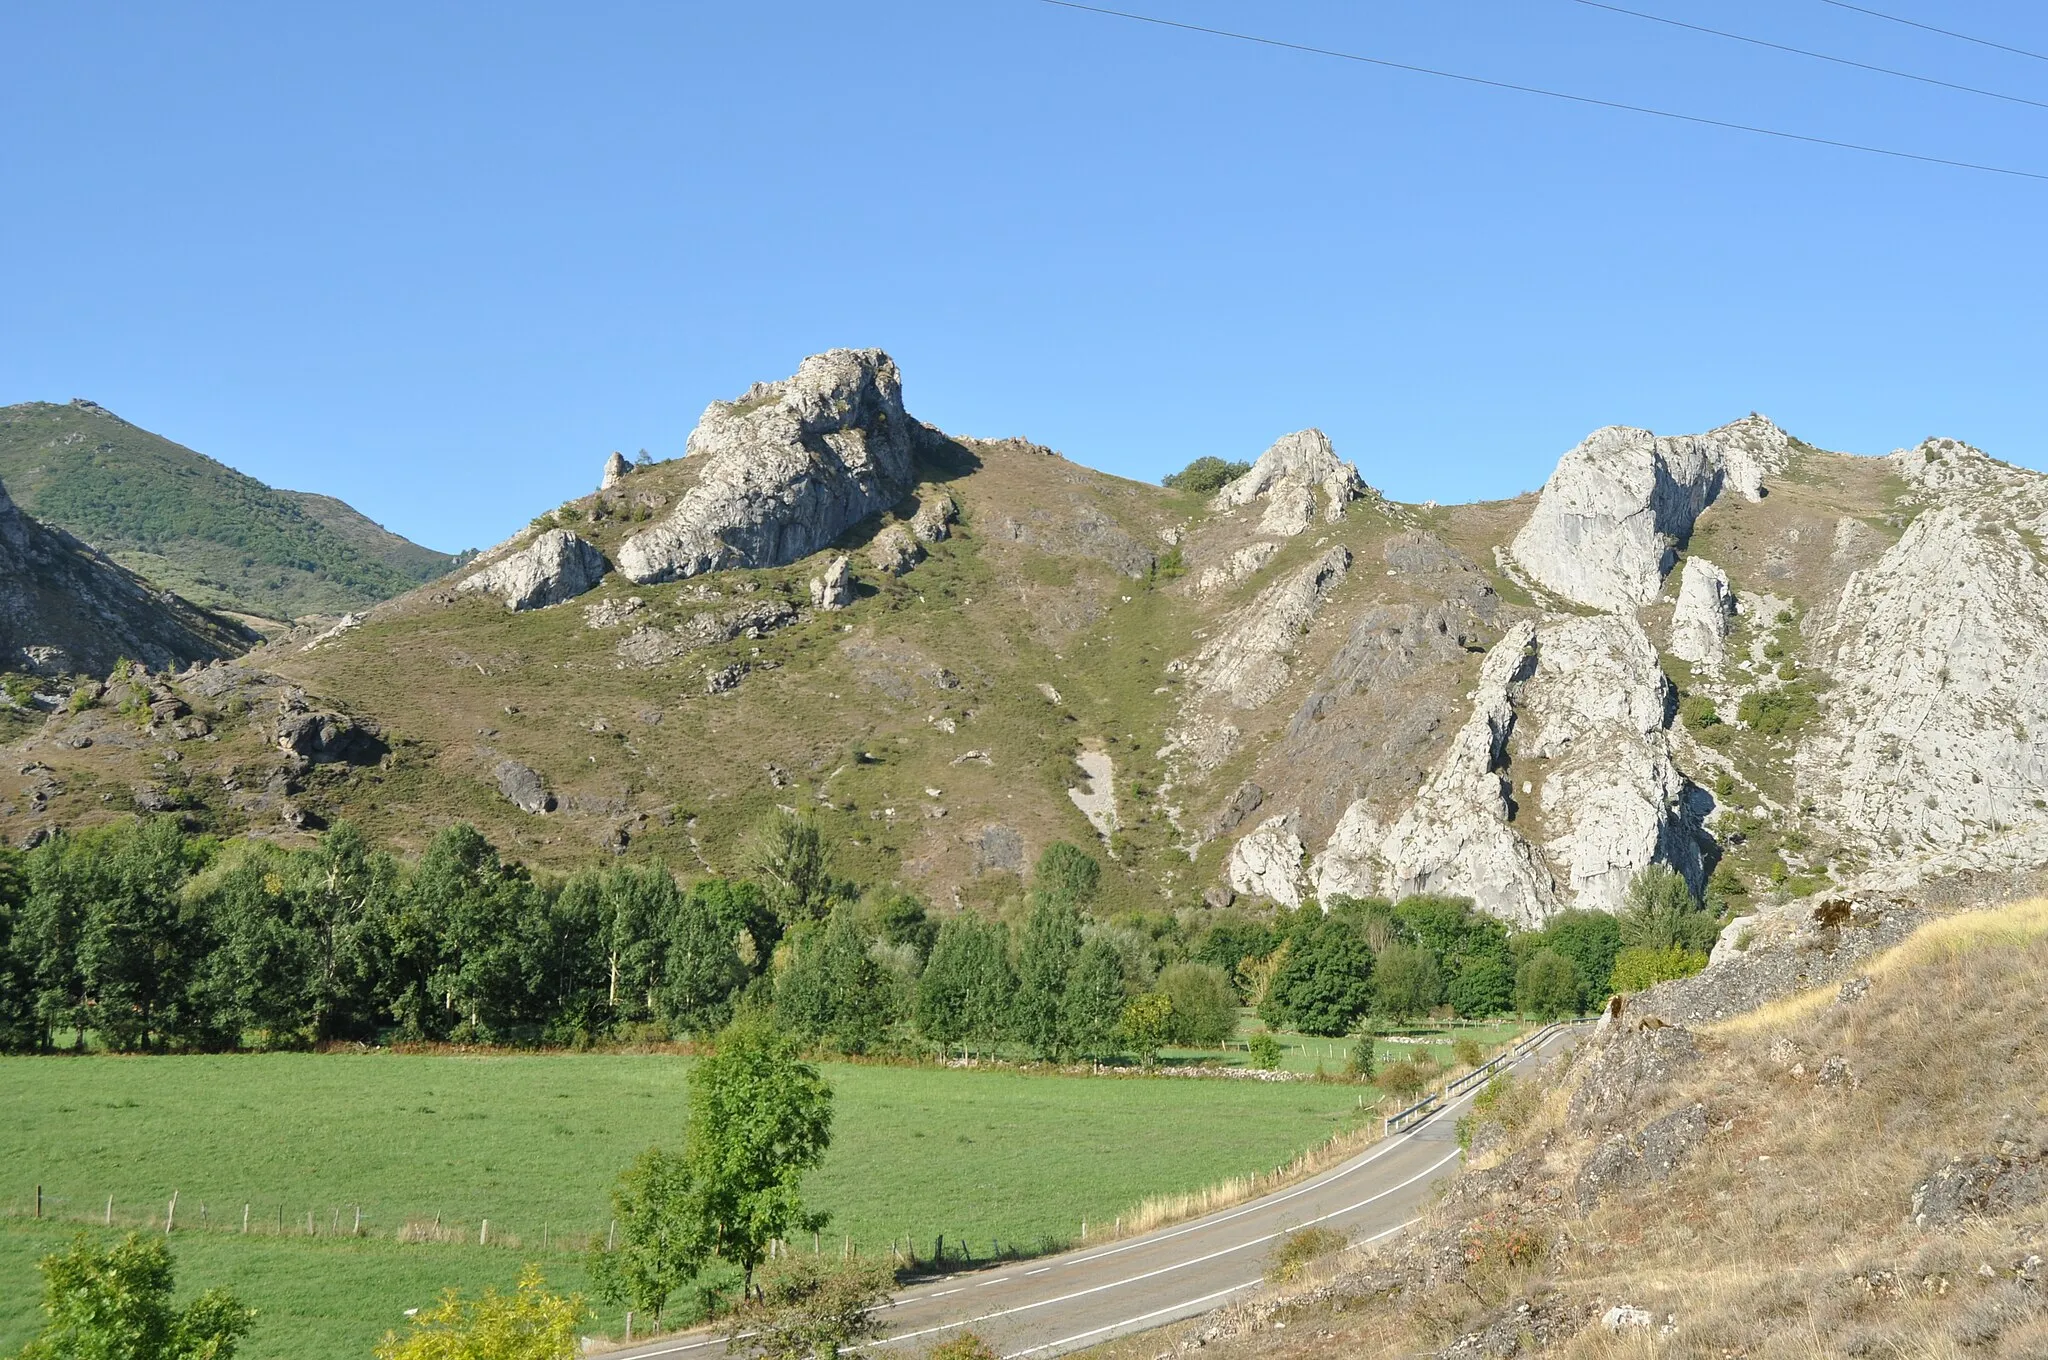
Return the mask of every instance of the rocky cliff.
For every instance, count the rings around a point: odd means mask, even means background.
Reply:
[[[1283,437],[1213,496],[1108,478],[1023,439],[947,438],[906,414],[895,364],[878,351],[833,351],[706,413],[681,460],[606,470],[604,485],[484,556],[459,587],[433,586],[259,653],[249,665],[382,735],[376,771],[316,778],[289,796],[295,816],[350,816],[403,843],[460,814],[531,858],[573,868],[594,854],[656,854],[696,872],[731,868],[757,820],[777,806],[812,811],[859,874],[964,904],[1004,902],[1043,846],[1058,838],[1099,847],[1119,910],[1432,892],[1467,894],[1501,917],[1531,923],[1570,907],[1613,908],[1642,867],[1661,862],[1716,896],[1770,902],[1852,885],[1897,891],[1948,873],[2048,864],[2048,480],[1946,440],[1878,460],[1817,450],[1755,415],[1697,436],[1610,427],[1566,452],[1540,495],[1459,507],[1388,502],[1314,429]],[[143,780],[112,741],[73,749],[53,730],[34,758],[74,769],[76,795],[52,796],[10,838],[61,817],[105,815],[88,779]],[[210,708],[217,744],[184,762],[195,790],[247,784],[237,728]],[[222,824],[282,807],[235,794]]]

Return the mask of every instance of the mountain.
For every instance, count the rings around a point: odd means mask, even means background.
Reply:
[[[64,532],[46,526],[24,514],[0,486],[0,654],[9,669],[49,677],[105,674],[123,658],[155,670],[171,670],[240,653],[258,641],[257,635],[238,624],[159,589]]]
[[[332,497],[274,489],[189,449],[130,424],[92,402],[76,400],[67,405],[35,402],[0,408],[0,477],[28,512],[97,546],[118,562],[202,604],[279,619],[360,609],[444,574],[457,560],[390,533]]]
[[[683,458],[636,469],[614,459],[596,491],[548,513],[457,576],[174,682],[215,737],[182,762],[194,809],[224,829],[347,817],[404,847],[461,817],[525,860],[566,868],[609,854],[657,854],[690,873],[736,868],[752,829],[778,806],[816,814],[852,877],[905,884],[946,903],[1000,905],[1054,839],[1099,846],[1109,910],[1188,908],[1240,899],[1290,905],[1339,894],[1458,893],[1504,918],[1531,923],[1571,907],[1613,908],[1641,868],[1656,862],[1735,902],[1904,886],[2048,863],[2048,482],[1949,439],[1877,459],[1825,452],[1752,415],[1700,435],[1604,428],[1565,454],[1540,494],[1449,507],[1388,501],[1313,428],[1288,434],[1213,495],[1111,478],[1025,440],[947,436],[907,412],[897,367],[880,351],[835,351],[705,412]],[[72,750],[65,735],[90,715],[52,717],[35,758],[76,767],[75,789],[162,781],[146,758],[176,734]],[[352,757],[278,753],[310,723],[378,735]],[[48,803],[42,820],[103,818],[124,805],[80,794]]]

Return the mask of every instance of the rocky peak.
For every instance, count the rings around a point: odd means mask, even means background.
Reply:
[[[616,486],[632,472],[632,466],[621,452],[613,451],[606,461],[601,480],[600,490],[607,490]]]
[[[1791,437],[1764,415],[1753,412],[1747,416],[1709,432],[1704,438],[1719,445],[1728,484],[1739,490],[1752,502],[1762,500],[1766,492],[1765,479],[1785,472],[1793,451]]]
[[[702,460],[698,478],[665,521],[627,540],[618,553],[619,570],[637,583],[667,581],[720,569],[782,565],[823,548],[856,522],[902,500],[915,482],[916,445],[922,429],[904,412],[898,368],[881,350],[836,350],[807,358],[788,381],[756,385],[738,402],[713,401],[690,436],[685,456]]]
[[[597,586],[610,566],[599,549],[571,532],[559,528],[543,532],[523,548],[495,560],[458,583],[458,592],[485,592],[499,597],[509,609],[518,611],[545,607],[570,600]]]
[[[1329,524],[1343,520],[1347,503],[1365,494],[1367,489],[1353,464],[1339,461],[1326,434],[1313,428],[1284,435],[1263,453],[1248,472],[1224,486],[1212,500],[1212,509],[1220,511],[1244,507],[1262,499],[1267,503],[1260,525],[1261,531],[1290,537],[1303,531],[1317,518],[1316,489],[1323,494],[1322,519]]]

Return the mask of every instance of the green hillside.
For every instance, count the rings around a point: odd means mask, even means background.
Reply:
[[[91,402],[33,403],[0,408],[0,482],[26,511],[91,543],[133,570],[199,604],[277,618],[354,610],[402,592],[445,572],[454,559],[390,533],[333,497],[273,489],[206,456],[134,426]]]

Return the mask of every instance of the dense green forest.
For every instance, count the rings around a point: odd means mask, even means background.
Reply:
[[[0,482],[26,511],[79,537],[149,578],[201,604],[282,618],[362,607],[408,590],[447,571],[455,560],[389,533],[333,498],[279,490],[133,425],[92,404],[32,403],[0,409]]]
[[[832,848],[812,821],[779,813],[757,835],[747,877],[681,882],[661,864],[607,865],[558,879],[536,875],[460,823],[441,831],[415,863],[403,863],[340,823],[309,849],[191,834],[172,815],[57,835],[0,859],[0,1046],[19,1052],[90,1046],[120,1052],[304,1047],[337,1040],[586,1045],[702,1036],[751,1006],[821,1050],[857,1053],[967,1049],[1054,1058],[1152,1052],[1165,1043],[1210,1047],[1233,1034],[1241,1003],[1273,1027],[1329,1036],[1432,1014],[1553,1016],[1596,1006],[1619,979],[1636,986],[1696,969],[1715,923],[1668,870],[1645,873],[1628,914],[1566,913],[1535,932],[1515,932],[1458,898],[1344,899],[1262,919],[1229,910],[1095,915],[1100,864],[1076,846],[1055,842],[1039,860],[1029,893],[997,914],[936,916],[915,895],[851,884],[832,873]]]

